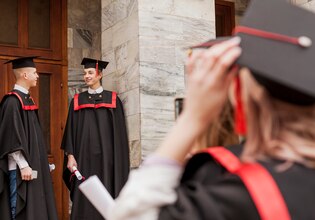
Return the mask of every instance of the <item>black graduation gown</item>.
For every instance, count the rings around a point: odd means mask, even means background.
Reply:
[[[46,149],[43,134],[40,126],[36,107],[30,96],[19,91],[13,89],[14,94],[9,94],[4,97],[0,106],[0,194],[0,211],[2,220],[7,220],[11,219],[10,215],[9,196],[8,171],[8,160],[7,154],[15,151],[20,150],[23,154],[32,169],[38,171],[38,178],[30,181],[22,181],[19,169],[17,169],[17,201],[16,220],[32,220],[39,219],[58,220],[55,202],[52,183],[49,169]]]
[[[220,166],[206,153],[196,155],[190,160],[185,169],[180,185],[177,190],[178,196],[178,200],[173,204],[162,208],[160,214],[159,219],[164,220],[189,220],[193,219],[204,220],[224,220],[231,219],[251,220],[260,219],[256,208],[247,190],[239,177],[228,173]],[[280,164],[282,161],[274,160],[260,163],[270,172],[276,182],[283,196],[289,210],[292,220],[302,220],[315,219],[315,211],[314,207],[315,201],[315,170],[296,164],[284,172],[279,172],[275,171],[275,166]],[[238,156],[241,150],[240,145],[230,148]]]
[[[116,197],[127,180],[129,172],[129,151],[127,134],[123,107],[121,102],[114,92],[104,90],[102,93],[90,95],[87,91],[76,95],[70,104],[67,122],[61,147],[66,153],[73,154],[77,162],[78,169],[85,178],[96,174],[112,196]],[[65,157],[64,166],[65,164],[64,179],[70,190],[70,195],[73,202],[72,209],[71,219],[103,219],[98,212],[78,189],[80,182],[76,178],[72,178],[73,181],[69,184],[69,172],[66,167],[67,161],[67,157]]]

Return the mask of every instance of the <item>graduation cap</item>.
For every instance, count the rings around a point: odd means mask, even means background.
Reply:
[[[39,57],[37,56],[32,56],[28,57],[23,57],[11,60],[8,61],[3,64],[12,63],[12,68],[15,69],[23,68],[27,67],[31,67],[35,68],[35,64],[33,60],[33,59]]]
[[[257,81],[266,88],[270,95],[277,99],[297,105],[310,105],[315,104],[315,32],[314,24],[315,14],[292,4],[284,0],[252,0],[239,26],[235,27],[234,34],[241,37],[240,47],[242,48],[242,53],[236,62],[237,65],[248,67]],[[239,78],[236,78],[236,98],[235,125],[236,131],[240,134],[246,134],[245,120],[240,93],[241,88]],[[206,48],[226,40],[226,38],[218,38],[190,48]]]
[[[235,33],[240,36],[242,40],[240,46],[242,49],[242,54],[238,60],[237,63],[250,69],[258,82],[265,86],[265,87],[273,97],[298,105],[308,105],[315,104],[315,29],[314,24],[315,18],[315,14],[292,4],[284,0],[253,0],[244,16],[240,27],[235,28]]]
[[[315,30],[314,26],[315,14],[292,4],[284,0],[252,0],[239,26],[235,27],[234,34],[241,37],[240,47],[242,48],[242,53],[236,63],[242,66],[248,67],[258,82],[264,86],[272,96],[283,101],[298,105],[310,105],[315,104]],[[216,43],[227,39],[225,38],[217,38],[191,48],[203,48],[210,47]]]
[[[85,69],[90,68],[95,68],[101,70],[105,69],[109,63],[109,62],[99,60],[88,58],[83,58],[81,64],[82,66],[83,64]]]

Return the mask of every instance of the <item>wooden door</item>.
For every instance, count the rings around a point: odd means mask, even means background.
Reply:
[[[12,89],[15,81],[11,64],[4,64],[5,61],[18,57],[29,56],[40,56],[34,60],[39,75],[39,79],[37,87],[31,89],[31,94],[39,108],[39,116],[45,139],[49,163],[55,164],[56,169],[51,173],[52,177],[56,201],[56,205],[59,219],[68,219],[68,193],[62,181],[62,173],[63,153],[60,149],[62,135],[67,113],[67,39],[67,17],[66,13],[67,7],[67,0],[0,0],[0,35],[0,98]]]
[[[216,37],[224,36],[228,36],[232,35],[232,32],[235,26],[235,6],[234,2],[227,1],[221,0],[215,0],[215,8],[216,28]]]

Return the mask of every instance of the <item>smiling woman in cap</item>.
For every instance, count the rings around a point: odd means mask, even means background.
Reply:
[[[315,213],[313,206],[315,202],[315,131],[315,29],[313,24],[315,15],[283,0],[252,0],[241,24],[235,31],[238,36],[231,39],[216,40],[197,46],[204,48],[213,45],[210,49],[193,51],[186,64],[187,74],[187,89],[185,106],[175,125],[167,137],[154,154],[145,160],[141,168],[131,172],[129,179],[110,211],[110,219],[179,219],[183,220],[200,219],[240,219],[244,220],[263,219],[314,219]],[[231,85],[235,85],[238,132],[246,136],[245,145],[227,150],[222,147],[208,149],[194,156],[184,168],[183,162],[194,141],[219,114],[228,96]],[[242,67],[238,75],[238,67]]]

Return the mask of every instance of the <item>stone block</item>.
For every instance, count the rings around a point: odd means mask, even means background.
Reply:
[[[159,145],[161,144],[162,140],[163,139],[141,139],[141,157],[142,161],[149,155],[156,150]]]
[[[103,31],[102,30],[101,44],[102,54],[105,54],[112,50],[113,50],[113,41],[114,35],[113,37],[113,32],[112,28],[109,28],[107,29]]]
[[[172,13],[174,10],[174,4],[173,0],[161,0],[157,1],[147,0],[138,0],[138,4],[139,10],[150,12],[154,12],[166,14],[172,14]]]
[[[135,114],[126,117],[126,121],[128,133],[129,142],[130,141],[140,140],[140,114]]]
[[[137,39],[139,34],[138,29],[138,15],[137,13],[133,13],[126,19],[121,20],[114,25],[112,29],[114,38],[113,41],[112,47],[114,47],[114,48],[128,41],[133,39]]]
[[[67,43],[68,41],[67,46],[69,48],[73,48],[73,29],[72,28],[68,28],[67,31],[67,41],[68,39]]]
[[[146,95],[159,96],[169,96],[173,97],[176,96],[179,89],[182,90],[184,87],[184,77],[183,66],[178,66],[175,64],[170,64],[150,63],[142,62],[140,66],[141,79],[140,82],[141,93]]]
[[[214,0],[173,0],[174,4],[174,10],[173,15],[175,15],[188,18],[192,18],[200,20],[214,21],[215,19],[214,6]]]
[[[104,60],[108,62],[109,62],[109,63],[105,70],[103,70],[103,75],[105,76],[109,74],[111,74],[115,72],[116,72],[116,63],[115,54],[113,50],[112,51],[108,51],[108,53],[102,55],[102,60]]]
[[[116,78],[115,72],[113,72],[113,73],[105,75],[106,76],[103,76],[102,80],[102,84],[103,88],[110,91],[114,91],[118,92],[115,78]]]
[[[130,65],[126,67],[126,69],[121,70],[117,71],[117,89],[122,93],[123,93],[136,88],[139,88],[140,80],[139,67],[139,63],[137,62],[135,63]]]
[[[119,97],[120,97],[125,108],[125,115],[128,116],[136,114],[140,114],[140,101],[139,88],[136,88],[129,91],[123,93],[119,93]]]
[[[140,140],[134,140],[136,141],[131,141],[129,142],[130,150],[130,164],[131,168],[135,168],[139,167],[142,161],[141,158],[141,144]]]

